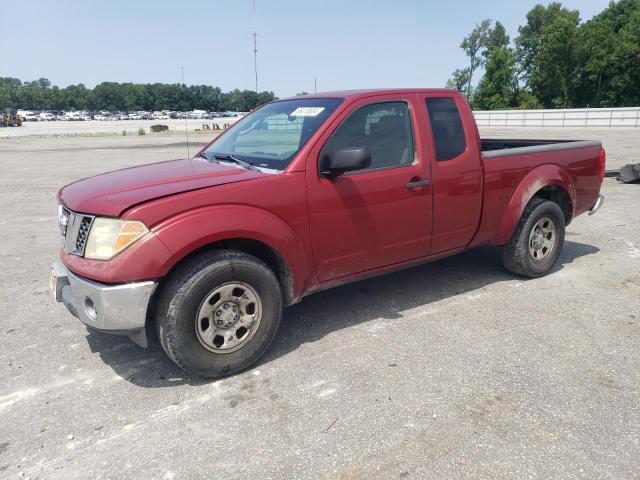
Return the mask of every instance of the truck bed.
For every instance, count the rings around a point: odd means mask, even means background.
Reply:
[[[575,203],[572,207],[574,216],[585,212],[593,206],[598,196],[601,182],[598,176],[598,161],[601,145],[599,141],[569,140],[503,139],[481,139],[481,147],[484,160],[484,206],[481,224],[473,244],[485,243],[500,243],[504,238],[497,240],[495,236],[508,209],[508,203],[519,186],[527,175],[533,175],[537,178],[544,178],[544,183],[560,185],[566,184],[571,185],[573,199]],[[558,178],[554,179],[545,177],[550,172],[557,172],[557,166],[561,169]],[[523,182],[531,185],[535,190],[535,183]]]
[[[527,139],[481,139],[481,149],[485,158],[491,158],[512,155],[551,151],[593,146],[599,146],[600,142],[594,141],[572,140]]]

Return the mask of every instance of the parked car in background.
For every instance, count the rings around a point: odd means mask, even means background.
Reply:
[[[140,111],[127,113],[104,110],[92,112],[80,111],[31,111],[18,109],[18,115],[25,121],[74,121],[91,120],[91,119],[103,121],[133,120],[157,120],[180,119],[186,118],[199,120],[219,118],[230,118],[242,116],[246,114],[242,112],[209,112],[202,110],[195,110],[187,112],[169,111],[162,111],[146,112]]]
[[[72,111],[68,111],[64,113],[64,117],[66,121],[76,121],[80,120],[80,116],[79,112]]]
[[[187,113],[187,117],[191,119],[204,119],[207,114],[207,112],[203,110],[194,110],[192,111]]]
[[[35,112],[27,110],[17,110],[17,115],[22,118],[23,121],[31,122],[34,121],[38,121],[39,117]]]

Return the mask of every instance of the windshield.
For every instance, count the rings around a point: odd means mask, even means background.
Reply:
[[[279,170],[286,168],[293,158],[306,142],[342,101],[342,99],[314,98],[316,99],[296,99],[279,101],[265,105],[237,122],[226,134],[217,140],[203,152],[208,160],[232,156],[258,167]]]

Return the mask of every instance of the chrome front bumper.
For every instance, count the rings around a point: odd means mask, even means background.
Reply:
[[[126,335],[141,346],[146,347],[146,339],[145,328],[149,301],[157,285],[157,282],[150,281],[113,285],[100,284],[78,276],[69,271],[61,262],[54,262],[51,267],[51,275],[50,284],[56,301],[63,303],[69,312],[85,324],[96,329],[110,333]]]
[[[598,211],[601,207],[604,201],[604,195],[600,194],[599,194],[597,199],[595,203],[588,213],[590,215],[592,215]]]

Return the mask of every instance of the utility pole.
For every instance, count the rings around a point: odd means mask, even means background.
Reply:
[[[317,79],[318,78],[314,77],[314,93],[317,93]]]
[[[187,155],[187,159],[190,159],[189,137],[188,134],[188,122],[186,114],[185,116],[185,131],[186,141]],[[182,84],[186,86],[184,76],[184,68],[185,67],[181,66],[181,74]]]
[[[258,84],[257,61],[257,44],[256,21],[256,11],[255,0],[253,0],[253,43],[254,61],[255,83],[255,88],[256,94],[258,91]]]

